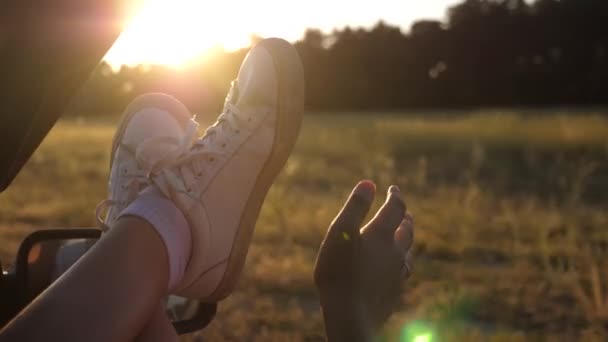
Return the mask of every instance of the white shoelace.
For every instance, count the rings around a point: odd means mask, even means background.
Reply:
[[[229,137],[235,134],[240,134],[240,123],[245,120],[251,122],[251,118],[243,119],[239,108],[227,101],[222,112],[215,123],[206,130],[202,137],[197,139],[197,133],[199,125],[194,118],[188,122],[183,139],[179,140],[172,137],[156,137],[145,140],[138,145],[135,151],[135,158],[137,162],[145,171],[145,175],[133,175],[127,187],[129,199],[134,198],[140,190],[142,184],[149,184],[152,175],[160,173],[164,174],[167,181],[175,191],[189,194],[193,191],[185,185],[192,184],[207,173],[206,168],[208,164],[201,161],[215,162],[215,156],[221,154],[229,142]],[[101,218],[101,212],[110,206],[119,204],[116,200],[106,199],[97,206],[95,215],[98,226],[105,231],[110,229]],[[171,147],[158,157],[158,144],[165,144]],[[179,175],[172,171],[171,168],[177,168]],[[168,195],[167,190],[160,188],[162,192]],[[187,172],[187,166],[191,166]]]
[[[198,123],[192,118],[188,123],[184,137],[180,140],[172,137],[155,137],[145,140],[138,145],[134,153],[135,160],[144,172],[131,174],[131,178],[127,185],[121,185],[122,190],[128,191],[127,197],[129,201],[134,198],[144,186],[150,184],[150,175],[166,165],[171,165],[173,161],[177,159],[189,150],[196,136],[198,128]],[[126,205],[115,200],[106,199],[98,204],[95,214],[97,224],[103,231],[107,231],[109,228],[101,217],[101,213],[111,206],[120,205]],[[158,155],[158,144],[164,144],[170,146],[162,155]]]
[[[217,156],[223,154],[233,135],[241,133],[242,125],[243,121],[250,122],[252,118],[244,118],[238,107],[231,103],[227,102],[224,107],[223,111],[219,116],[216,122],[206,130],[202,137],[194,140],[190,149],[176,158],[164,160],[166,161],[158,171],[163,173],[167,181],[176,192],[181,192],[193,197],[196,197],[191,188],[188,188],[187,184],[197,184],[200,179],[205,176],[208,172],[207,168],[214,162]],[[161,189],[166,195],[168,189]],[[173,172],[177,170],[179,174]]]

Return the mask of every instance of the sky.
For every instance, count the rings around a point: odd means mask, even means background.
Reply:
[[[302,0],[296,1],[282,0],[216,0],[212,2],[201,0],[144,0],[142,7],[125,25],[125,29],[105,58],[114,68],[124,64],[132,65],[141,64],[163,64],[177,67],[202,56],[212,47],[219,47],[230,50],[248,46],[252,35],[263,37],[279,37],[292,41],[300,39],[307,28],[318,28],[325,32],[346,26],[357,27],[369,27],[381,20],[389,24],[401,26],[403,31],[407,31],[413,22],[420,19],[443,19],[447,8],[460,1],[450,0],[373,0],[369,1],[345,0]]]

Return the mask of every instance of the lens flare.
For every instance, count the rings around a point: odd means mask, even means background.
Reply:
[[[416,321],[407,325],[402,328],[401,333],[400,342],[434,342],[434,337],[433,339],[434,333],[432,327],[428,324],[420,321]]]
[[[430,333],[426,333],[428,334],[420,335],[415,337],[412,342],[431,342],[432,340],[432,334]]]

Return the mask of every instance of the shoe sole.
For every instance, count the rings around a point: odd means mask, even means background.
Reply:
[[[235,236],[232,249],[227,261],[226,270],[218,285],[211,295],[205,297],[205,301],[218,301],[227,297],[233,290],[242,271],[262,204],[270,187],[285,164],[297,140],[302,120],[304,103],[304,74],[302,62],[297,51],[290,43],[278,38],[270,38],[262,41],[254,48],[261,47],[267,50],[272,57],[278,77],[277,116],[277,123],[272,151],[259,175],[246,204],[245,209],[240,219],[239,227]]]
[[[142,109],[147,108],[155,108],[165,110],[175,116],[182,127],[185,127],[187,121],[191,119],[192,116],[186,107],[180,101],[169,95],[162,93],[148,93],[139,96],[129,103],[127,107],[124,111],[116,134],[113,139],[110,160],[110,170],[111,170],[116,152],[122,140],[128,124],[133,116]]]

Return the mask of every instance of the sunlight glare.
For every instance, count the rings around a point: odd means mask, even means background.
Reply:
[[[161,64],[177,67],[200,56],[213,47],[219,47],[230,50],[249,45],[251,34],[240,26],[234,24],[235,14],[231,14],[230,22],[226,21],[222,13],[227,13],[229,9],[228,2],[208,2],[192,0],[147,0],[138,14],[134,17],[105,58],[112,64]]]
[[[355,2],[348,0],[312,0],[295,2],[280,0],[228,0],[211,2],[200,0],[139,0],[143,2],[140,11],[126,25],[126,29],[105,57],[112,66],[144,64],[162,64],[177,67],[203,56],[212,48],[216,47],[230,51],[250,46],[252,36],[269,37],[278,37],[292,41],[300,39],[307,28],[317,28],[327,33],[335,29],[350,26],[371,27],[381,19],[390,24],[399,25],[407,29],[414,20],[422,18],[440,18],[447,5],[458,0],[429,0],[422,2],[414,0],[395,1],[391,0],[377,0],[373,2]]]

